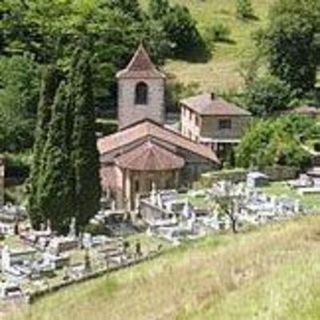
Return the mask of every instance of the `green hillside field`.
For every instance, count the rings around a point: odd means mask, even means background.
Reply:
[[[270,6],[277,0],[252,0],[252,4],[256,20],[241,21],[236,16],[236,0],[171,0],[171,3],[179,3],[188,6],[192,14],[197,21],[200,32],[203,33],[208,26],[218,23],[222,23],[228,26],[231,32],[230,39],[233,43],[217,43],[212,54],[212,59],[205,63],[191,63],[183,61],[168,61],[165,68],[168,73],[172,74],[180,81],[185,84],[193,82],[197,82],[200,86],[200,90],[205,91],[227,92],[231,90],[238,90],[243,84],[243,80],[241,76],[241,69],[243,69],[243,64],[251,58],[254,51],[254,44],[252,41],[252,34],[258,29],[266,24]],[[149,0],[142,0],[143,5],[147,4]]]
[[[94,320],[146,320],[157,319],[170,320],[195,319],[222,320],[302,319],[307,320],[320,319],[320,217],[304,217],[292,221],[275,224],[245,233],[236,235],[228,234],[211,236],[201,240],[186,244],[178,248],[170,249],[159,258],[96,280],[77,285],[46,297],[10,319],[15,320],[85,320],[89,319]]]

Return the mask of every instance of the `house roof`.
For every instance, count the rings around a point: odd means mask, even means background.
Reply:
[[[215,163],[219,164],[219,161],[215,153],[208,147],[199,144],[183,136],[152,121],[152,120],[147,119],[145,120],[118,132],[99,139],[98,142],[98,148],[101,155],[108,153],[146,137],[153,137],[165,142],[184,149],[195,154],[197,154]]]
[[[136,51],[133,57],[125,69],[118,72],[116,76],[118,78],[136,78],[140,79],[147,78],[165,78],[164,74],[157,70],[155,66],[152,62],[150,58],[143,45],[141,44]]]
[[[225,100],[216,96],[214,93],[207,93],[188,98],[182,100],[180,103],[197,113],[204,116],[208,115],[212,116],[216,115],[217,116],[251,116],[250,112],[239,107],[232,103],[228,102]]]
[[[179,169],[184,166],[184,159],[165,149],[155,144],[150,141],[147,141],[142,144],[136,148],[118,157],[115,162],[119,167],[132,170],[139,171],[163,171]]]

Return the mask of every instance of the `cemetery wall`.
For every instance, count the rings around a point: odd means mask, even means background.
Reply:
[[[283,166],[269,166],[271,167],[266,167],[263,171],[269,177],[271,181],[276,181],[291,180],[296,179],[299,173],[299,169],[295,167]]]
[[[105,275],[113,273],[123,269],[131,267],[143,262],[156,258],[163,253],[159,251],[157,252],[151,253],[148,255],[123,264],[115,267],[107,268],[94,272],[88,274],[80,278],[62,282],[58,284],[49,287],[45,289],[36,291],[29,294],[28,301],[30,304],[47,295],[58,291],[72,285],[81,283],[86,281],[95,279]]]
[[[228,180],[232,181],[236,183],[247,180],[245,179],[250,170],[244,169],[238,168],[240,169],[223,170],[214,172],[210,172],[202,174],[199,180],[194,183],[194,187],[205,188],[211,187],[213,183],[222,180]],[[264,173],[269,177],[271,181],[278,181],[291,180],[296,179],[299,173],[299,169],[294,167],[282,166],[269,166],[260,171]]]
[[[215,183],[221,180],[227,180],[232,181],[236,183],[238,182],[245,181],[249,170],[238,168],[240,169],[224,170],[223,170],[215,172],[209,172],[201,175],[201,176],[200,180],[195,183],[195,186],[199,186],[200,188],[204,188],[211,187],[213,183]]]

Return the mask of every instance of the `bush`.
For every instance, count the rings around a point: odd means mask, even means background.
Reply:
[[[311,155],[302,148],[302,143],[308,139],[316,126],[315,120],[295,116],[281,117],[277,120],[271,120],[259,121],[255,123],[247,130],[245,135],[236,150],[236,165],[240,167],[249,168],[253,166],[262,169],[269,166],[277,165],[295,167],[303,169],[309,165],[311,161]]]
[[[237,0],[236,4],[237,16],[238,18],[243,19],[250,19],[254,17],[253,9],[252,7],[251,0]]]
[[[95,129],[98,133],[103,135],[103,136],[111,134],[117,132],[118,128],[118,125],[116,121],[104,121],[103,119],[101,120],[97,120],[96,123],[96,127]]]
[[[212,45],[215,42],[229,42],[230,40],[230,36],[231,32],[228,26],[222,23],[216,23],[208,28],[206,31],[205,36],[206,40]]]
[[[314,142],[314,149],[316,152],[320,152],[320,142],[316,142],[315,144]]]
[[[106,234],[106,229],[104,225],[102,224],[88,224],[85,229],[85,232],[90,233],[92,235],[97,235]]]
[[[206,61],[210,53],[208,51],[206,45],[201,36],[197,28],[196,22],[193,18],[188,8],[184,6],[179,5],[175,5],[170,11],[162,20],[163,28],[167,36],[167,38],[172,45],[172,50],[174,57],[178,58],[187,59],[193,61]]]
[[[29,175],[31,162],[31,154],[27,153],[28,154],[5,154],[5,164],[6,168],[5,169],[6,177],[12,179],[20,181],[22,181],[26,180]]]
[[[260,116],[264,116],[269,115],[274,112],[283,110],[287,109],[290,102],[291,97],[291,93],[290,88],[287,84],[276,77],[269,75],[258,77],[251,80],[247,85],[244,91],[242,99],[243,100],[242,104],[255,115]]]

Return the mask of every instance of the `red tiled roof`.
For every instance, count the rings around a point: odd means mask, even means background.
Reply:
[[[155,144],[150,141],[146,141],[141,145],[126,153],[118,157],[115,162],[119,167],[132,170],[139,171],[162,171],[178,169],[182,168],[184,165],[184,159]]]
[[[206,115],[227,116],[251,116],[250,112],[239,107],[232,103],[228,102],[221,98],[217,97],[213,94],[203,94],[200,95],[184,99],[181,102],[181,104],[189,108],[197,113],[201,115]]]
[[[163,127],[150,120],[145,120],[135,125],[127,128],[119,132],[109,135],[98,140],[98,148],[101,155],[102,155],[132,143],[135,141],[148,137],[152,137],[181,148],[193,153],[201,156],[215,163],[219,164],[219,161],[216,155],[210,148],[197,143],[169,129]]]
[[[130,62],[125,69],[118,72],[117,74],[117,78],[137,78],[141,79],[146,78],[166,78],[162,73],[158,71],[152,62],[150,58],[143,45],[140,45],[134,55]]]

